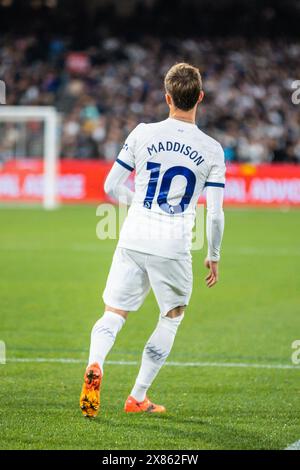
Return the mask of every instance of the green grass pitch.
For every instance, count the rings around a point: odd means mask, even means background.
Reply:
[[[165,416],[143,415],[126,415],[123,411],[123,404],[134,382],[143,348],[157,321],[158,309],[151,293],[139,312],[131,314],[108,359],[112,361],[132,361],[133,365],[107,364],[103,383],[101,415],[92,422],[81,417],[78,402],[88,349],[91,326],[103,311],[101,296],[115,245],[114,241],[98,241],[95,234],[97,220],[94,207],[75,206],[48,213],[36,208],[0,208],[0,339],[6,342],[8,362],[0,367],[0,449],[281,449],[300,439],[299,368],[257,368],[250,365],[291,365],[292,342],[300,337],[299,295],[300,291],[299,248],[300,211],[258,210],[227,210],[220,283],[209,291],[204,284],[205,270],[203,266],[204,250],[194,253],[194,291],[185,319],[178,333],[169,361],[202,363],[197,366],[165,366],[156,380],[149,395],[153,400],[166,405],[168,412]],[[69,363],[55,361],[63,358],[79,360]],[[35,358],[53,359],[47,362],[35,363]],[[224,363],[242,364],[235,367],[222,367]],[[33,362],[16,362],[23,358]]]

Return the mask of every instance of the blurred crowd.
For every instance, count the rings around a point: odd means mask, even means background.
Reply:
[[[139,122],[158,121],[167,118],[168,109],[164,101],[163,78],[169,67],[176,62],[187,61],[199,67],[202,74],[205,97],[197,116],[199,127],[220,141],[223,146],[227,160],[257,163],[282,161],[289,162],[300,162],[300,105],[292,104],[292,83],[300,78],[300,43],[279,41],[259,40],[252,41],[239,38],[223,39],[172,39],[161,41],[151,37],[146,37],[138,43],[124,41],[110,36],[85,50],[74,51],[68,38],[56,38],[40,42],[36,37],[14,38],[0,38],[0,77],[7,85],[7,105],[55,105],[60,114],[60,154],[62,158],[95,159],[114,160],[128,134]],[[25,124],[0,124],[0,160],[14,156],[38,156],[42,155],[43,135],[43,124],[38,122],[29,122]]]

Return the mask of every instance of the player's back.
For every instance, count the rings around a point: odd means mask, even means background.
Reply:
[[[135,195],[120,236],[119,246],[168,257],[175,258],[182,257],[189,253],[196,206],[198,199],[206,184],[224,184],[224,157],[222,149],[219,143],[202,132],[196,125],[176,119],[169,118],[158,123],[148,124],[140,124],[129,136],[118,159],[135,170]]]

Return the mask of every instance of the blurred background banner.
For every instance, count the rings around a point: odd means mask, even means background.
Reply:
[[[300,166],[290,165],[273,165],[267,164],[259,165],[231,163],[227,165],[227,179],[225,193],[225,202],[234,205],[291,205],[300,206]],[[79,161],[75,159],[60,160],[57,182],[58,199],[62,202],[75,203],[82,202],[93,203],[110,201],[104,192],[103,188],[105,178],[112,164],[108,162],[97,162],[93,160]],[[0,200],[5,201],[41,201],[43,196],[43,162],[33,159],[23,159],[7,162],[0,170]],[[133,174],[130,178],[132,183]]]

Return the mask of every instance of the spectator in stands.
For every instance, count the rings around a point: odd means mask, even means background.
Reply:
[[[94,158],[115,159],[127,135],[138,123],[164,119],[167,115],[167,108],[161,102],[162,93],[161,83],[166,70],[176,61],[188,61],[199,66],[203,76],[205,96],[198,118],[198,125],[221,142],[228,161],[250,162],[255,164],[275,161],[300,162],[300,108],[291,102],[292,82],[300,77],[300,44],[295,42],[261,40],[254,43],[238,38],[204,40],[198,39],[163,41],[148,37],[137,44],[121,41],[115,38],[106,38],[97,45],[70,58],[72,46],[66,38],[51,38],[45,48],[39,48],[38,39],[31,36],[16,40],[9,38],[0,39],[0,78],[6,82],[8,105],[55,105],[61,114],[61,156],[85,159]],[[31,124],[26,126],[30,144],[21,141],[27,137],[19,126],[1,124],[0,129],[2,158],[27,149],[33,157],[41,153],[42,140],[36,133],[42,130]]]

